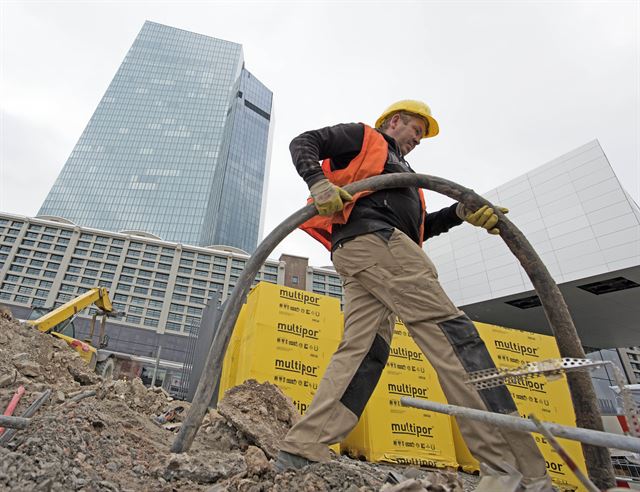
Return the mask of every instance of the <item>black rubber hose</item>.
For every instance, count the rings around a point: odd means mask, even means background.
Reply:
[[[526,272],[535,289],[557,342],[562,357],[585,358],[585,354],[563,296],[544,264],[523,234],[494,206],[472,190],[438,177],[409,173],[396,173],[373,177],[349,185],[344,188],[352,194],[367,190],[375,191],[388,188],[401,188],[418,187],[428,189],[447,196],[465,205],[468,209],[475,210],[484,204],[494,208],[499,218],[500,235]],[[297,211],[275,228],[261,243],[248,261],[231,295],[226,303],[189,412],[171,448],[171,452],[180,453],[189,449],[201,424],[213,395],[215,385],[220,376],[225,353],[238,315],[257,273],[275,247],[301,224],[318,213],[312,203]],[[603,424],[589,373],[573,372],[567,375],[578,427],[603,431]],[[613,470],[608,450],[583,444],[583,449],[590,478],[601,490],[615,486]]]

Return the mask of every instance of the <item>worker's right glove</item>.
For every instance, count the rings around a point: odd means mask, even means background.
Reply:
[[[486,205],[473,212],[468,211],[466,207],[461,203],[459,203],[456,208],[456,213],[460,218],[473,225],[478,227],[482,227],[487,230],[488,233],[496,235],[500,232],[498,228],[495,227],[499,220],[498,216],[494,213],[494,209]],[[497,207],[499,211],[504,214],[508,213],[508,209],[504,207]]]
[[[333,184],[326,178],[317,182],[311,186],[310,191],[314,204],[320,215],[331,215],[343,209],[343,202],[352,200],[352,196],[345,190]]]

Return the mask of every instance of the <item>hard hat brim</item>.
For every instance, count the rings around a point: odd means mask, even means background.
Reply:
[[[439,131],[439,126],[437,122],[433,117],[427,115],[427,119],[429,123],[429,128],[428,126],[427,134],[422,138],[429,138],[438,135]]]
[[[413,114],[428,121],[428,129],[426,134],[421,138],[429,138],[438,135],[439,131],[439,127],[438,123],[432,116],[424,114],[412,113],[414,112],[404,110],[406,112]],[[377,119],[375,124],[375,128],[379,128],[384,120],[390,115],[396,113],[403,111],[403,110],[399,110],[395,111],[387,112],[383,114]]]

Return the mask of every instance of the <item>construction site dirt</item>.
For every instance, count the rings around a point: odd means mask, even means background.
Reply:
[[[44,391],[52,390],[45,402],[33,415],[26,430],[6,429],[0,439],[0,490],[81,491],[308,491],[454,491],[473,490],[478,478],[460,472],[411,468],[363,462],[340,456],[328,463],[311,465],[300,470],[275,473],[270,462],[277,450],[279,441],[299,415],[292,403],[275,385],[250,381],[229,391],[216,410],[209,411],[190,450],[182,454],[173,454],[168,450],[190,404],[174,400],[160,388],[146,388],[139,379],[107,381],[96,375],[66,343],[13,320],[7,313],[0,315],[0,410],[4,411],[21,386],[25,389],[12,415],[21,416]]]

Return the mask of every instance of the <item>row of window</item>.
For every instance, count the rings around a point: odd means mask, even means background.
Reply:
[[[325,275],[324,274],[314,273],[313,276],[313,282],[321,283],[325,283],[328,282],[329,284],[338,285],[342,285],[342,281],[340,277],[339,276]]]
[[[126,313],[124,321],[157,329],[167,289],[176,249],[92,233],[82,233],[78,239],[76,251],[72,253],[66,252],[73,230],[30,224],[0,288],[0,298],[31,306],[44,305],[53,285],[53,280],[62,266],[65,252],[72,255],[66,268],[54,306],[58,306],[95,286],[113,287],[113,299],[117,309]],[[229,280],[229,293],[246,265],[246,260],[188,250],[178,251],[180,258],[179,270],[171,300],[166,330],[187,333],[191,325],[198,323],[208,299],[221,299],[225,281]],[[0,231],[9,231],[9,241],[15,244],[24,224],[6,219],[0,219]],[[264,280],[277,283],[278,265],[264,265],[255,280]],[[5,261],[14,247],[10,244],[0,244],[0,261]],[[120,276],[115,275],[122,262]]]
[[[342,293],[343,290],[341,285],[330,285],[326,286],[325,284],[321,284],[314,281],[312,287],[314,291],[315,291],[323,293],[324,292],[335,293]]]
[[[23,246],[30,246],[35,247],[46,250],[51,250],[53,246],[54,251],[60,252],[64,252],[67,248],[67,244],[56,244],[40,241],[36,242],[35,240],[28,239],[24,239],[21,244]],[[9,236],[0,236],[0,241],[7,244],[12,244],[16,242],[16,238]]]

